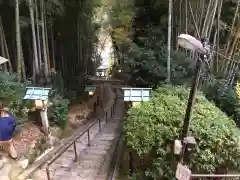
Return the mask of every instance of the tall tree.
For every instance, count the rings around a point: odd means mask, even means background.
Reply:
[[[169,9],[168,20],[168,53],[167,68],[167,81],[170,82],[171,80],[171,49],[172,31],[171,33],[172,27],[172,0],[169,0],[169,6],[168,11]]]
[[[44,61],[43,68],[45,78],[47,78],[49,74],[49,71],[48,66],[49,68],[48,61],[47,46],[46,37],[47,39],[46,35],[46,31],[47,31],[45,24],[45,4],[44,0],[41,0],[40,8],[41,10],[41,17],[42,33],[42,40],[43,44],[42,42],[43,50],[43,57]]]
[[[17,50],[17,69],[18,77],[18,81],[21,81],[22,73],[21,75],[22,71],[22,54],[21,54],[22,52],[21,37],[20,25],[19,10],[19,0],[15,0],[15,15],[16,31],[16,42],[17,48],[16,46]]]
[[[34,58],[34,70],[37,76],[38,75],[40,74],[39,69],[39,65],[38,54],[37,45],[36,36],[35,25],[34,10],[35,8],[33,0],[28,0],[29,9],[31,22],[32,35],[32,39]]]

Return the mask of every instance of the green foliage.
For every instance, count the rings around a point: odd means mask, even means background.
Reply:
[[[214,102],[216,105],[218,107],[223,111],[227,113],[228,115],[229,116],[233,118],[238,126],[240,125],[239,121],[240,119],[240,102],[239,98],[236,93],[236,89],[234,87],[228,86],[228,84],[226,80],[219,80],[214,79],[210,80],[206,80],[205,84],[209,84],[203,88],[204,92],[209,100]]]
[[[56,74],[53,74],[53,85],[54,93],[56,93],[62,95],[64,94],[64,81],[60,72],[56,72]]]
[[[127,143],[139,156],[144,159],[151,160],[151,165],[147,164],[146,168],[142,169],[146,179],[174,179],[177,161],[177,158],[173,155],[172,146],[175,139],[179,139],[182,128],[183,122],[189,91],[187,88],[179,86],[165,86],[157,89],[151,101],[143,103],[136,107],[131,108],[128,113],[128,117],[125,123],[125,131]],[[194,136],[197,142],[197,151],[189,155],[188,163],[191,170],[198,173],[213,173],[220,169],[223,171],[229,171],[236,172],[240,170],[240,164],[239,131],[235,125],[234,121],[232,120],[205,98],[202,93],[198,92],[196,98],[196,104],[193,111],[190,127],[190,135]]]
[[[64,129],[67,124],[68,108],[69,100],[64,98],[63,97],[59,95],[55,95],[52,99],[51,102],[54,104],[50,107],[49,112],[49,116],[52,121],[53,122],[60,126],[60,127]]]
[[[29,110],[33,108],[33,106],[31,102],[29,101],[24,100],[20,99],[18,100],[16,100],[12,101],[9,105],[8,103],[9,110],[13,115],[13,116],[17,118],[17,120],[19,123],[23,123],[28,120],[27,117],[28,119],[28,114]]]
[[[131,44],[130,47],[124,48],[128,50],[127,51],[125,61],[131,68],[133,73],[135,77],[140,77],[151,86],[155,87],[160,84],[165,83],[167,76],[167,48],[161,40],[162,36],[161,32],[158,27],[152,27],[147,31],[148,37],[139,37],[137,43],[138,44]],[[193,65],[189,58],[187,58],[185,54],[181,52],[173,51],[171,53],[171,82],[174,84],[183,84],[190,81],[189,80],[192,76],[192,69]]]
[[[17,99],[21,99],[23,96],[25,90],[25,86],[21,83],[18,82],[16,76],[13,74],[2,72],[0,72],[0,98],[1,102],[6,103],[8,103],[12,101]]]
[[[26,86],[31,83],[28,81],[24,83],[21,83],[17,81],[17,78],[15,74],[12,74],[4,72],[0,72],[0,101],[9,108],[10,112],[16,117],[19,122],[23,122],[27,118],[28,112],[31,107],[30,103],[22,99],[24,96],[26,90]]]

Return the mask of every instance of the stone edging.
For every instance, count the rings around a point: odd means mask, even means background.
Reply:
[[[76,130],[72,135],[61,142],[61,145],[59,145],[55,147],[41,159],[40,160],[36,162],[31,165],[26,169],[18,176],[16,180],[25,180],[40,167],[42,166],[53,156],[60,150],[69,145],[69,142],[73,142],[72,141],[76,135],[80,133],[85,129],[87,125],[83,126],[85,127],[81,127]],[[104,112],[109,111],[115,102],[116,95],[113,91],[113,90],[109,85],[108,87],[110,95],[111,93],[110,98],[110,102],[108,102],[108,106],[104,108]]]

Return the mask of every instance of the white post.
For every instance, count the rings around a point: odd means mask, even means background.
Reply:
[[[42,101],[42,108],[40,112],[41,119],[43,127],[42,127],[45,134],[47,137],[49,134],[49,123],[47,113],[47,104],[44,103],[44,101]]]
[[[46,136],[47,135],[49,134],[49,123],[47,115],[47,108],[45,108],[41,110],[40,112],[43,128],[43,130]]]
[[[35,105],[37,110],[38,108],[40,111],[41,120],[42,124],[43,131],[46,136],[50,135],[49,134],[49,123],[47,113],[47,105],[48,101],[46,99],[45,101],[39,100],[35,100]]]

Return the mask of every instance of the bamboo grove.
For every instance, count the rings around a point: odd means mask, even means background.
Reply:
[[[95,0],[35,0],[2,0],[0,3],[0,38],[1,56],[10,59],[9,63],[3,66],[1,70],[16,73],[19,81],[25,81],[30,78],[37,84],[44,83],[50,83],[52,74],[57,72],[60,73],[64,81],[65,86],[71,89],[79,89],[83,88],[86,74],[90,74],[94,71],[96,63],[96,57],[100,58],[97,54],[97,45],[98,41],[97,34],[100,26],[95,22],[94,17],[95,12],[99,5]]]
[[[184,0],[174,4],[174,9],[177,11],[173,11],[173,18],[176,17],[173,22],[173,26],[179,24],[175,30],[175,39],[177,34],[186,32],[191,34],[198,38],[203,37],[208,38],[212,46],[213,52],[211,56],[210,62],[210,66],[213,73],[221,76],[228,80],[230,84],[232,83],[236,73],[239,71],[239,32],[240,22],[239,9],[240,1],[238,0],[231,1],[227,0],[214,0],[208,1],[200,0],[192,1]]]
[[[195,55],[178,48],[177,45],[177,36],[182,33],[187,33],[196,37],[199,38],[203,37],[208,39],[213,49],[210,60],[209,67],[210,72],[216,76],[226,79],[231,86],[232,83],[235,76],[239,71],[239,22],[240,24],[239,10],[240,0],[234,0],[176,0],[178,1],[170,0],[145,0],[133,1],[124,1],[118,2],[113,5],[111,10],[112,16],[111,22],[112,26],[112,36],[114,45],[120,64],[134,64],[134,69],[142,69],[148,65],[147,69],[153,69],[154,73],[159,79],[161,78],[160,74],[164,74],[167,68],[165,64],[161,70],[161,63],[156,62],[157,52],[160,51],[167,55],[167,49],[171,50],[171,57],[169,60],[172,68],[174,68],[174,62],[175,52],[179,52],[177,57],[182,57],[182,53],[194,60]],[[147,38],[152,45],[149,51],[155,51],[149,54],[156,52],[148,61],[145,59],[149,57],[144,57],[142,61],[134,62],[129,57],[129,49],[138,49],[141,53],[140,49],[146,46]],[[135,77],[136,78],[141,79],[141,83],[144,84],[148,82],[148,79],[143,79],[144,75]],[[164,75],[163,80],[168,78],[169,74]],[[168,39],[171,43],[167,48]],[[158,40],[151,39],[150,41],[150,37],[154,37]],[[172,71],[170,76],[175,76]],[[169,21],[169,15],[171,15],[170,24]],[[161,42],[157,51],[157,45]],[[170,3],[170,10],[168,13],[169,5]],[[126,54],[128,54],[128,57],[126,61]],[[171,32],[172,33],[168,34],[170,28]],[[170,78],[174,79],[175,77]]]

